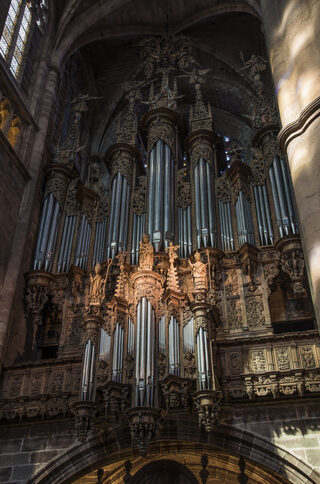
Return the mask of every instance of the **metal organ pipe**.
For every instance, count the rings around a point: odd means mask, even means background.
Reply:
[[[154,372],[155,342],[155,319],[154,310],[150,302],[146,298],[142,298],[137,305],[137,316],[136,351],[135,398],[135,405],[140,406],[152,406],[154,401]]]
[[[276,156],[269,170],[269,174],[275,206],[278,227],[280,238],[291,233],[295,234],[298,233],[298,225],[292,188],[291,186],[290,175],[285,161]]]
[[[112,376],[112,380],[121,383],[122,377],[123,355],[124,332],[122,328],[118,322],[114,331],[113,350],[113,355]]]
[[[133,214],[133,219],[132,238],[131,261],[132,265],[138,264],[139,260],[139,243],[142,239],[142,236],[145,232],[145,217],[146,217],[145,213],[143,213],[139,215],[137,214]]]
[[[99,358],[103,359],[107,359],[108,358],[110,354],[111,342],[111,338],[107,331],[102,328],[100,330],[100,341],[99,354]]]
[[[258,223],[259,229],[259,233],[261,245],[268,245],[273,244],[273,232],[271,222],[271,218],[270,211],[265,184],[261,185],[253,186],[255,200]]]
[[[179,239],[179,256],[182,258],[186,258],[191,254],[192,250],[192,244],[191,221],[191,207],[190,205],[184,209],[182,207],[178,207]]]
[[[93,393],[94,385],[95,359],[95,348],[91,340],[89,339],[86,344],[85,349],[83,366],[83,370],[81,390],[81,400],[94,400],[94,391]]]
[[[254,239],[254,234],[252,218],[251,214],[250,203],[245,196],[242,190],[240,190],[237,201],[235,206],[236,210],[236,214],[238,231],[238,238],[240,247],[247,242],[253,245],[255,244]]]
[[[197,164],[194,168],[195,199],[196,207],[196,219],[197,241],[198,249],[202,245],[205,247],[209,246],[216,247],[216,232],[214,208],[214,201],[212,181],[212,168],[205,159],[200,158]]]
[[[52,271],[53,257],[55,249],[61,211],[59,202],[55,198],[53,194],[49,193],[44,200],[41,217],[39,230],[36,247],[33,268],[35,270],[39,270],[42,268],[46,271]]]
[[[150,240],[153,244],[156,252],[160,251],[162,246],[167,247],[170,241],[173,240],[174,214],[174,162],[171,150],[162,140],[158,140],[156,144],[151,150],[149,160],[149,182],[148,217],[148,231],[150,235]]]
[[[112,184],[111,204],[109,225],[107,241],[107,258],[111,257],[114,258],[120,250],[124,252],[126,248],[129,212],[130,192],[130,186],[126,178],[125,178],[119,171],[113,179]]]
[[[209,356],[207,338],[207,331],[200,327],[196,337],[197,341],[198,365],[199,383],[200,389],[211,389],[211,375],[209,361]]]
[[[180,374],[180,344],[179,329],[179,325],[176,320],[173,316],[170,317],[169,328],[169,373],[179,376]]]
[[[85,269],[87,268],[88,256],[90,243],[91,233],[91,226],[87,220],[85,214],[81,214],[81,221],[78,234],[75,257],[75,263],[74,261],[75,266]]]
[[[184,354],[189,353],[194,353],[194,329],[193,318],[191,318],[188,322],[183,328],[183,348]]]

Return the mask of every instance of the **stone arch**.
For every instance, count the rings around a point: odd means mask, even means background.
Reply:
[[[164,482],[168,484],[198,484],[198,482],[194,475],[187,466],[173,460],[167,459],[160,459],[162,460],[153,461],[147,464],[137,471],[133,477],[132,484],[146,484],[151,483],[156,484]]]
[[[114,10],[131,6],[133,0],[119,0],[116,2],[108,2],[102,5],[98,3],[79,13],[77,9],[79,6],[76,1],[67,12],[60,22],[56,44],[51,62],[56,65],[63,63],[76,51],[81,47],[92,42],[117,36],[140,35],[144,30],[144,35],[162,35],[162,30],[149,27],[142,28],[141,24],[124,26],[110,30],[111,29],[98,29],[92,33],[92,28],[97,21],[101,18],[112,14]],[[187,28],[213,16],[236,12],[239,13],[247,13],[259,18],[260,12],[258,4],[253,0],[244,1],[237,5],[231,0],[229,0],[222,5],[216,5],[205,8],[195,14],[183,19],[173,32],[177,34]]]
[[[187,453],[200,459],[203,453],[212,454],[217,462],[217,455],[221,455],[222,465],[230,460],[234,468],[240,455],[244,457],[252,469],[261,475],[261,479],[252,482],[269,482],[275,484],[291,482],[293,484],[316,484],[320,482],[320,474],[305,463],[287,451],[273,444],[268,440],[250,432],[232,426],[222,425],[215,431],[208,434],[200,432],[197,423],[186,418],[183,422],[179,421],[179,427],[174,421],[168,420],[162,430],[162,439],[151,443],[146,459],[143,462],[136,450],[131,448],[130,432],[127,426],[122,426],[106,433],[93,436],[86,442],[82,444],[76,444],[49,462],[29,480],[29,484],[61,484],[73,482],[77,479],[103,466],[135,459],[139,462],[144,464],[149,461],[162,458],[170,459],[173,454],[182,455]],[[122,473],[117,479],[124,478]],[[139,469],[133,467],[134,472]],[[263,481],[270,477],[270,481]]]

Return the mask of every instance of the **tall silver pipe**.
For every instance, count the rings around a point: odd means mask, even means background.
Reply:
[[[281,210],[280,209],[280,203],[275,178],[273,166],[272,164],[269,170],[269,174],[271,185],[274,202],[277,221],[278,228],[280,237],[282,238],[284,234],[282,222]]]
[[[139,369],[139,395],[140,405],[143,405],[145,400],[145,362],[146,340],[146,328],[147,306],[147,302],[145,298],[142,298],[141,303],[142,306],[141,311],[141,344],[140,348]]]
[[[212,170],[209,164],[210,163],[205,162],[206,164],[207,189],[208,191],[208,207],[209,229],[211,242],[211,246],[214,247],[216,246],[215,233],[216,231],[214,219],[214,202],[212,186],[213,181],[212,178]]]
[[[162,145],[162,141],[159,140],[156,145],[155,174],[155,192],[154,215],[154,224],[153,239],[155,247],[156,252],[158,252],[160,248],[161,242],[161,191],[162,180],[161,175],[162,175],[161,170],[161,165]]]
[[[282,224],[286,235],[290,234],[289,233],[289,221],[286,204],[283,185],[282,183],[279,166],[278,165],[279,161],[278,157],[276,157],[273,163],[275,177],[276,181],[276,185],[278,193],[280,203],[280,207],[282,220]]]
[[[36,270],[40,268],[39,266],[38,268],[39,260],[39,253],[43,235],[45,222],[47,217],[47,212],[48,206],[49,196],[47,195],[44,201],[42,209],[40,224],[37,241],[35,252],[34,262],[33,269]],[[41,265],[41,261],[40,259],[40,263]]]
[[[71,221],[69,216],[65,216],[64,224],[62,236],[60,244],[59,253],[58,259],[57,268],[58,273],[60,273],[62,268],[62,263],[66,249],[66,240],[68,229],[68,227]]]
[[[150,241],[153,242],[153,233],[154,229],[153,225],[154,217],[154,206],[155,184],[155,153],[156,147],[154,146],[150,152],[149,165],[149,187],[148,210],[148,232],[150,236]]]
[[[166,144],[164,147],[165,156],[164,159],[164,239],[165,247],[169,246],[168,245],[168,241],[167,237],[171,231],[171,219],[170,221],[171,207],[170,199],[171,191],[171,181],[170,176],[171,172],[170,159],[170,149]],[[158,162],[159,164],[159,159]]]
[[[49,234],[49,230],[51,225],[52,216],[55,202],[55,199],[52,193],[49,193],[48,198],[49,198],[46,216],[44,224],[43,232],[40,244],[39,254],[41,261],[41,266],[43,261],[45,253],[48,238]]]
[[[270,240],[270,242],[273,246],[274,237],[273,239],[273,231],[271,217],[270,209],[267,192],[266,184],[264,182],[262,189],[263,196],[266,209],[267,224],[268,228],[268,232]]]
[[[226,205],[227,223],[228,239],[228,247],[230,250],[234,250],[234,244],[232,227],[231,214],[231,210],[230,203],[228,202],[224,205]]]
[[[117,189],[115,203],[115,210],[113,228],[111,246],[111,257],[114,258],[117,252],[118,246],[118,241],[120,221],[120,209],[122,212],[122,207],[120,201],[122,199],[123,187],[125,178],[119,172],[117,175]]]
[[[183,257],[182,244],[183,246],[182,237],[182,208],[180,207],[178,207],[178,241],[179,247],[178,251],[179,253],[179,257],[181,258]]]
[[[138,303],[137,308],[137,318],[136,339],[136,357],[135,362],[136,368],[136,376],[135,381],[136,379],[135,400],[135,404],[139,406],[139,397],[140,375],[140,368],[141,336],[141,299]]]
[[[139,245],[140,241],[142,238],[141,222],[141,218],[142,217],[138,216],[137,223],[137,231],[136,248],[136,264],[138,264],[139,260]]]
[[[88,235],[89,227],[86,217],[84,215],[84,229],[80,244],[80,256],[79,267],[83,268],[84,266],[85,256],[86,250],[85,252],[86,247],[87,235]]]
[[[265,245],[268,245],[269,241],[268,227],[267,224],[267,217],[266,215],[267,207],[265,206],[263,194],[263,190],[262,186],[258,186],[258,192],[261,209],[262,221],[263,225],[263,229]]]
[[[80,225],[78,231],[77,241],[75,257],[75,262],[74,262],[76,266],[79,266],[80,259],[81,255],[81,251],[82,239],[85,226],[84,222],[84,218],[85,216],[83,213],[81,216],[81,220]]]
[[[188,231],[187,220],[187,208],[183,210],[183,257],[186,258],[188,254],[187,255],[188,249],[187,251],[188,241],[188,234],[187,229]]]
[[[85,252],[84,260],[84,264],[83,268],[86,269],[87,269],[88,263],[89,252],[90,248],[91,236],[92,229],[91,231],[91,226],[87,220],[88,228],[87,237],[86,241]]]
[[[206,248],[208,244],[208,240],[209,230],[208,225],[207,202],[207,198],[208,196],[206,182],[205,166],[204,164],[205,162],[203,158],[200,158],[199,163],[199,172],[200,190],[201,212],[201,231],[203,243]]]
[[[126,178],[123,177],[122,182],[122,189],[121,204],[119,216],[119,227],[118,238],[114,238],[114,240],[118,242],[118,249],[122,251],[123,253],[124,249],[124,229],[126,221],[126,213],[127,191],[127,182]]]
[[[220,222],[221,242],[223,250],[226,250],[227,246],[226,239],[225,217],[224,208],[224,203],[220,200],[219,199],[218,204],[219,212]]]
[[[288,190],[292,208],[293,214],[293,223],[294,221],[293,233],[297,234],[299,231],[297,216],[296,205],[295,199],[294,197],[292,184],[291,177],[287,163],[283,160],[283,166],[286,174],[286,178],[285,178],[288,185]]]
[[[91,347],[91,351],[90,368],[89,388],[88,397],[89,395],[89,400],[95,400],[93,391],[94,387],[94,383],[95,363],[95,347],[92,343]]]
[[[129,222],[129,212],[130,194],[130,187],[128,183],[127,185],[127,195],[126,199],[125,216],[125,225],[124,230],[123,243],[124,251],[126,250],[127,244],[127,238]]]
[[[153,383],[152,366],[151,361],[153,357],[153,342],[151,338],[152,334],[151,324],[152,322],[152,307],[150,301],[147,301],[147,342],[146,355],[147,359],[146,364],[146,377],[147,399],[147,405],[151,405],[151,388]]]
[[[293,201],[291,193],[291,189],[288,176],[288,173],[286,169],[286,164],[284,160],[280,159],[279,161],[281,169],[286,200],[287,202],[288,212],[291,228],[292,233],[295,233],[295,215]]]
[[[211,388],[211,381],[209,358],[208,344],[207,331],[203,329],[204,350],[205,354],[205,360],[206,366],[205,364],[206,378],[207,389]]]
[[[136,244],[137,234],[137,219],[138,215],[134,213],[133,216],[133,223],[132,234],[131,253],[131,261],[132,265],[135,265],[136,261],[135,263]]]
[[[55,199],[55,205],[54,207],[52,221],[49,234],[48,240],[45,257],[45,272],[52,269],[53,258],[55,250],[56,241],[57,235],[60,216],[60,206],[59,202]]]
[[[197,249],[201,247],[201,211],[200,206],[201,206],[200,202],[199,181],[199,168],[197,163],[194,168],[194,186],[195,190],[196,220],[197,245]]]
[[[67,246],[66,261],[65,271],[68,271],[70,266],[71,260],[71,254],[74,236],[75,230],[76,220],[76,216],[72,216],[72,221],[70,233]]]
[[[192,233],[191,216],[191,206],[190,204],[187,208],[188,224],[188,255],[190,255],[192,251]]]
[[[258,224],[259,233],[260,237],[260,241],[261,245],[265,245],[264,240],[264,233],[262,224],[261,207],[261,206],[258,193],[258,186],[253,186],[255,201],[256,209]]]
[[[86,400],[87,391],[88,383],[88,362],[89,344],[90,339],[86,344],[85,348],[83,366],[82,381],[81,390],[82,388],[81,394],[81,398],[82,400]]]
[[[117,179],[115,176],[112,181],[111,198],[110,214],[109,221],[108,231],[107,242],[107,258],[109,258],[111,254],[111,245],[113,229],[114,221],[115,204],[116,192]]]

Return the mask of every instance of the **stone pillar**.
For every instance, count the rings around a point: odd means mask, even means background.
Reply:
[[[320,44],[319,32],[320,10],[319,2],[292,0],[271,0],[267,2],[261,2],[262,16],[282,124],[282,129],[279,136],[280,143],[288,157],[299,216],[302,241],[316,317],[320,328],[320,192],[319,186],[320,174],[320,143],[319,139],[320,125],[320,58],[319,54]]]
[[[20,207],[19,217],[16,226],[15,234],[12,241],[11,256],[9,260],[0,298],[0,361],[2,361],[3,353],[3,348],[6,342],[7,331],[11,317],[11,313],[14,302],[15,293],[20,275],[23,267],[25,248],[30,228],[30,223],[32,219],[39,174],[43,157],[44,147],[46,139],[49,120],[58,78],[58,69],[52,66],[47,78],[46,87],[43,96],[42,108],[38,122],[39,130],[36,135],[34,144],[30,154],[30,163],[28,167],[31,179],[24,192]]]

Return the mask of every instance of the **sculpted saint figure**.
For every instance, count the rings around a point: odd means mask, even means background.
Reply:
[[[106,277],[104,280],[100,274],[102,269],[101,264],[97,263],[94,269],[95,273],[94,277],[92,273],[90,273],[90,282],[89,303],[92,304],[99,304],[103,301],[105,289]]]
[[[207,279],[207,266],[205,263],[201,262],[201,257],[199,252],[197,251],[194,255],[195,262],[193,264],[188,258],[188,262],[192,270],[193,279],[194,285],[194,291],[202,291],[207,290],[208,286]]]
[[[171,241],[169,245],[165,250],[169,256],[169,261],[170,265],[174,266],[174,260],[178,258],[178,256],[176,252],[179,247],[181,246],[177,245],[175,247]]]
[[[139,248],[139,269],[147,269],[152,270],[153,266],[154,252],[153,245],[150,243],[148,234],[143,234],[142,241],[140,241]]]

